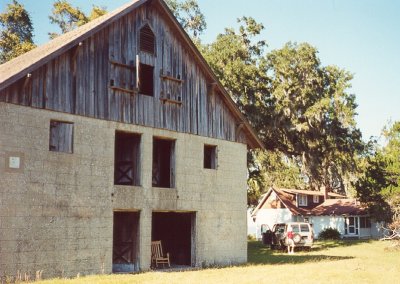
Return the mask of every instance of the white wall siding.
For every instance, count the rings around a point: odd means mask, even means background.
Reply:
[[[313,216],[309,218],[309,222],[313,225],[314,233],[315,238],[318,238],[319,233],[323,230],[327,228],[337,228],[340,233],[343,237],[345,230],[344,223],[345,225],[344,217],[340,216]]]

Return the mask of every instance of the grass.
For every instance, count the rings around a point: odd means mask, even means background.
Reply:
[[[195,271],[177,272],[150,272],[133,275],[106,275],[82,277],[78,279],[67,280],[59,279],[37,282],[41,284],[48,284],[53,283],[57,284],[104,283],[120,284],[131,283],[265,283],[288,283],[292,284],[313,283],[397,283],[400,278],[400,252],[384,250],[389,244],[385,242],[375,241],[333,241],[317,242],[310,252],[304,251],[296,252],[293,256],[281,251],[272,251],[257,241],[249,241],[248,261],[246,265],[223,268],[214,268]]]

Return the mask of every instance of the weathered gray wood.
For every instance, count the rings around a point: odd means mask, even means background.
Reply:
[[[216,93],[215,88],[208,85],[215,82],[204,72],[204,68],[195,60],[191,50],[182,42],[174,27],[169,26],[164,16],[149,6],[142,6],[98,31],[79,45],[73,46],[62,54],[31,72],[31,76],[23,78],[1,91],[0,100],[12,103],[110,120],[136,124],[234,141],[244,142],[245,136],[243,131],[237,132],[238,120],[232,112],[232,107],[228,105],[223,94]],[[138,73],[139,61],[154,67],[154,96],[137,95]],[[155,55],[139,51],[138,40],[139,29],[146,23],[150,25],[156,36],[156,46]]]

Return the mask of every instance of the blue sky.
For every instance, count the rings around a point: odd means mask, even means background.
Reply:
[[[266,40],[269,46],[268,50],[279,48],[289,41],[298,42],[308,42],[318,49],[321,60],[324,65],[336,65],[349,71],[354,74],[351,92],[357,95],[358,110],[357,122],[366,140],[371,136],[379,136],[381,130],[388,121],[400,120],[400,90],[398,86],[400,74],[400,1],[378,0],[272,0],[198,0],[201,9],[205,15],[208,28],[201,38],[205,42],[212,42],[217,34],[223,32],[225,27],[236,26],[236,18],[243,16],[251,16],[264,24],[265,30],[262,34],[262,38]],[[48,19],[54,0],[19,0],[31,14],[35,30],[35,39],[38,44],[42,44],[48,40],[47,32],[58,30],[51,26]],[[92,5],[106,6],[108,10],[112,10],[130,1],[124,0],[70,0],[72,4],[81,7],[84,11],[89,11]],[[12,0],[0,0],[0,9],[4,12],[5,6]]]

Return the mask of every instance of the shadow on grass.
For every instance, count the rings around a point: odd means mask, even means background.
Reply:
[[[355,240],[349,239],[345,239],[347,240],[334,240],[318,241],[314,242],[314,244],[312,248],[312,251],[318,251],[332,248],[341,247],[346,247],[358,245],[366,243],[370,243],[371,241],[370,239],[366,240],[361,240],[357,239]]]
[[[355,258],[350,256],[341,256],[317,255],[312,255],[305,253],[299,253],[292,255],[287,254],[287,252],[282,250],[272,250],[267,246],[263,245],[261,242],[257,242],[253,241],[248,243],[248,264],[286,264],[288,263],[297,264],[309,262],[332,261],[335,261]],[[322,250],[328,248],[330,246],[326,246],[322,247],[317,247],[317,250]],[[336,247],[332,245],[331,247]],[[311,250],[314,251],[314,249]]]

